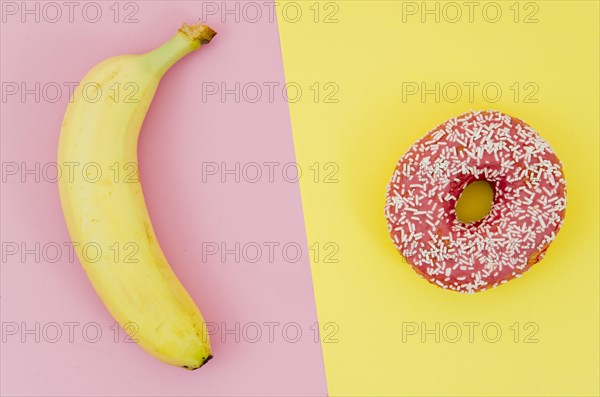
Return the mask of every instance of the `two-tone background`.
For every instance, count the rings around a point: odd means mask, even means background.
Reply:
[[[0,382],[2,395],[335,395],[556,395],[599,395],[599,211],[599,6],[597,1],[254,1],[1,1],[0,57],[1,103],[1,341]],[[209,326],[215,359],[199,371],[189,372],[157,362],[130,341],[103,307],[73,254],[59,202],[56,180],[83,168],[66,169],[55,161],[61,121],[74,86],[93,65],[112,55],[146,52],[172,36],[181,24],[201,18],[219,32],[213,42],[175,65],[162,81],[143,128],[139,146],[139,171],[154,227],[170,263],[202,311]],[[443,291],[419,279],[389,242],[383,212],[385,188],[396,161],[415,140],[445,119],[472,109],[497,109],[527,121],[549,141],[563,162],[569,188],[566,224],[543,261],[522,278],[497,289],[472,296]],[[129,254],[123,242],[107,250],[121,259]],[[123,100],[136,91],[116,86]],[[131,170],[123,169],[114,177],[125,177]]]

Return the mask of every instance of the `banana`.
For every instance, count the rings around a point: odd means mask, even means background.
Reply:
[[[185,24],[172,38],[157,48],[144,54],[112,57],[96,65],[83,79],[73,94],[63,121],[58,148],[58,164],[70,167],[69,175],[58,179],[59,192],[66,223],[77,255],[91,283],[113,317],[142,348],[163,362],[188,369],[197,369],[212,358],[207,328],[201,313],[169,265],[159,245],[148,214],[137,172],[137,144],[141,126],[161,78],[171,66],[184,56],[210,41],[216,32],[204,24],[191,25]]]

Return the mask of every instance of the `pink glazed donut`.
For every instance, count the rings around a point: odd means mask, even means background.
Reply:
[[[535,131],[522,121],[497,111],[467,113],[449,120],[435,128],[413,145],[398,163],[387,189],[385,212],[389,232],[395,246],[419,275],[442,288],[461,292],[472,293],[495,287],[523,274],[542,258],[561,227],[564,219],[566,204],[566,185],[561,163],[548,143]],[[479,221],[466,225],[457,219],[455,209],[457,200],[465,187],[475,180],[487,180],[494,189],[493,205],[488,215]]]

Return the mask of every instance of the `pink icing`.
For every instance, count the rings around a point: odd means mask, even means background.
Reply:
[[[421,276],[442,288],[471,293],[494,287],[521,275],[542,258],[562,225],[566,206],[566,185],[561,163],[547,142],[535,131],[522,121],[497,111],[467,113],[449,120],[435,128],[414,144],[400,160],[388,186],[385,213],[390,234],[395,246]],[[476,180],[486,180],[494,187],[494,203],[488,215],[477,223],[464,224],[457,219],[455,211],[456,202],[465,186]]]

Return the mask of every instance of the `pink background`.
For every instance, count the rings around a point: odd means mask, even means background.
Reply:
[[[2,395],[325,395],[326,385],[320,344],[315,342],[310,326],[317,321],[298,185],[278,177],[273,184],[264,178],[258,183],[221,183],[216,176],[202,183],[202,162],[277,162],[284,164],[295,160],[287,103],[277,96],[275,102],[235,103],[230,97],[225,104],[214,97],[202,104],[202,81],[225,82],[231,87],[237,82],[284,82],[277,25],[265,18],[256,23],[223,23],[216,17],[208,20],[219,33],[211,44],[183,59],[163,78],[140,137],[140,172],[149,210],[161,245],[175,270],[209,323],[225,323],[230,328],[250,322],[298,323],[304,333],[297,344],[282,339],[281,326],[275,330],[275,340],[270,344],[264,327],[260,342],[235,341],[233,336],[220,333],[212,337],[214,360],[198,371],[189,372],[157,362],[134,344],[113,342],[112,319],[100,302],[77,261],[70,263],[65,254],[59,263],[38,262],[29,254],[24,262],[16,255],[1,263],[1,315],[3,324],[25,322],[29,328],[51,322],[78,322],[73,343],[69,343],[66,326],[58,343],[36,342],[31,334],[22,343],[20,335],[3,334],[1,366]],[[65,20],[55,23],[22,23],[14,16],[1,26],[1,81],[22,83],[77,82],[96,63],[112,55],[148,51],[170,37],[183,22],[194,22],[200,15],[200,2],[138,2],[137,24],[114,23],[107,7],[114,2],[100,2],[106,15],[96,24],[77,18],[72,24]],[[24,184],[15,176],[8,176],[1,193],[1,242],[24,242],[30,248],[39,243],[69,241],[55,182],[35,182],[30,175]],[[68,101],[66,87],[58,103],[36,102],[31,95],[22,104],[18,96],[8,97],[1,110],[1,161],[27,164],[55,162],[61,121]],[[236,242],[296,242],[304,248],[300,262],[288,264],[279,254],[273,264],[264,253],[259,263],[222,263],[217,255],[202,263],[202,242]],[[99,322],[103,332],[99,343],[85,342],[80,329],[87,322]]]

